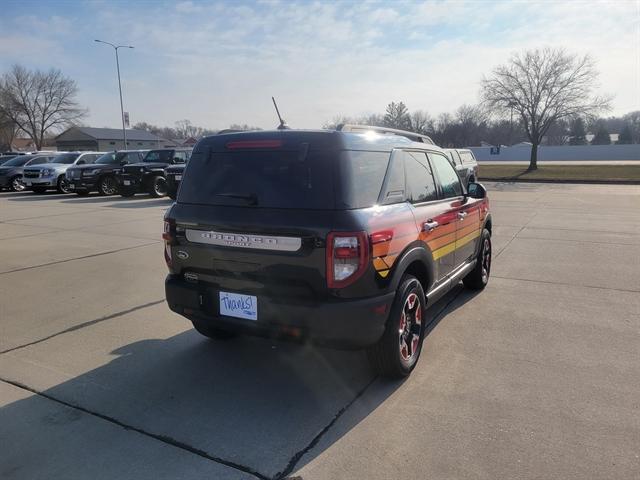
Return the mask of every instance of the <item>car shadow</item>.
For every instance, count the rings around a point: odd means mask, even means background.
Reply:
[[[345,351],[245,337],[224,341],[213,341],[202,337],[192,329],[170,337],[140,340],[91,357],[92,361],[104,364],[46,390],[43,395],[96,416],[183,449],[200,452],[268,478],[282,478],[317,456],[347,433],[380,406],[404,381],[378,380],[370,370],[364,351]],[[67,478],[112,478],[110,470],[97,468],[111,453],[82,442],[92,462],[77,462],[78,442],[53,441],[51,429],[16,428],[5,433],[26,452],[14,454],[16,463],[41,449],[47,453],[44,465],[13,465],[26,469],[21,473],[29,477],[29,469],[64,467]],[[42,410],[41,398],[33,396],[7,405],[0,409],[0,425],[15,424],[14,418],[40,425],[48,421]],[[433,318],[427,334],[434,330],[447,312],[472,298],[463,294],[457,287],[433,307]],[[156,478],[155,473],[136,471],[135,478]],[[346,410],[349,418],[344,422],[333,424]],[[153,319],[148,319],[148,331],[153,332]],[[118,342],[107,335],[106,342]],[[109,446],[109,439],[99,444]]]
[[[16,192],[12,194],[2,196],[9,199],[9,201],[26,202],[33,202],[44,201],[49,200],[53,198],[62,198],[71,194],[66,194],[60,193],[56,191],[49,191],[42,193],[37,193],[30,191],[24,191],[22,192]]]

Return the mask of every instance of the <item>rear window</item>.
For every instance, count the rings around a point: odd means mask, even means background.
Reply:
[[[475,159],[472,153],[473,152],[465,151],[461,151],[460,154],[463,163],[467,164],[471,163],[475,163]]]
[[[142,162],[154,162],[167,163],[171,163],[172,159],[173,150],[162,150],[154,151],[152,150],[147,153]]]
[[[193,154],[187,168],[180,188],[178,201],[182,203],[211,205],[250,206],[259,208],[308,209],[335,209],[333,185],[333,163],[334,153],[309,151],[305,156],[304,151],[262,150],[242,150],[233,152],[213,152],[209,155],[199,152]]]

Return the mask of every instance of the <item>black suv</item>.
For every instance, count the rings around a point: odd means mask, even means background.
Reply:
[[[165,168],[165,176],[167,188],[167,194],[170,198],[175,200],[177,196],[178,189],[185,171],[186,164],[181,164],[177,165],[172,165]]]
[[[241,333],[310,340],[340,347],[366,347],[373,367],[386,376],[408,376],[418,360],[426,326],[425,310],[461,280],[471,289],[482,289],[487,284],[491,265],[491,220],[485,187],[473,182],[466,189],[442,150],[428,138],[394,130],[345,125],[336,131],[305,131],[287,130],[240,133],[207,137],[197,144],[183,178],[176,203],[166,212],[164,229],[165,259],[170,272],[165,281],[167,303],[172,310],[190,319],[196,330],[208,337],[220,339]]]
[[[114,151],[106,153],[100,157],[92,165],[84,165],[71,167],[66,172],[66,178],[69,190],[74,192],[81,196],[89,195],[93,191],[97,190],[100,195],[113,195],[118,193],[118,185],[116,179],[116,175],[124,165],[141,162],[146,154],[147,150],[123,150],[121,151]]]
[[[160,149],[156,150],[150,150],[145,156],[141,163],[137,163],[124,166],[122,170],[117,176],[118,185],[121,197],[130,197],[139,192],[146,192],[155,197],[164,197],[167,193],[167,189],[166,180],[164,176],[164,169],[169,165],[186,163],[191,155],[191,149]]]

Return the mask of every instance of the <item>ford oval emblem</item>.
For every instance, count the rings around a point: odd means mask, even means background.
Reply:
[[[177,253],[177,257],[180,259],[185,260],[185,259],[189,258],[189,254],[187,252],[183,251],[178,251]]]

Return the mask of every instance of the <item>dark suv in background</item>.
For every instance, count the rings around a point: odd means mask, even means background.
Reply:
[[[184,174],[177,201],[165,214],[165,259],[170,272],[165,281],[166,299],[171,310],[188,318],[202,335],[217,339],[229,338],[237,333],[304,339],[335,346],[366,348],[373,367],[381,374],[395,377],[408,375],[418,360],[427,324],[425,310],[461,280],[471,289],[482,289],[488,283],[491,261],[491,220],[486,190],[479,183],[463,184],[443,151],[424,136],[380,128],[344,125],[337,131],[305,131],[285,130],[229,134],[207,137],[198,143]]]
[[[159,149],[148,151],[142,162],[124,166],[121,171],[117,176],[119,191],[121,196],[128,197],[140,192],[146,192],[155,197],[162,197],[167,195],[167,186],[164,171],[167,166],[175,164],[185,164],[191,155],[191,149]]]
[[[116,180],[116,175],[124,165],[141,162],[148,150],[123,150],[105,153],[100,157],[91,165],[75,166],[68,169],[66,175],[69,190],[74,192],[81,196],[89,195],[93,191],[97,191],[101,195],[114,195],[118,193],[118,184]]]

